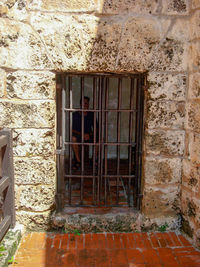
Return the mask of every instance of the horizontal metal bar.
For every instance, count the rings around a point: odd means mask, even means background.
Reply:
[[[69,77],[78,77],[83,76],[90,77],[96,77],[98,78],[102,76],[114,77],[114,78],[119,77],[133,77],[138,78],[140,76],[146,76],[147,72],[139,73],[141,72],[128,72],[130,73],[124,72],[120,72],[116,73],[110,72],[89,72],[85,73],[81,72],[68,72],[67,75]],[[63,73],[61,72],[56,73],[59,75],[60,74],[62,75]]]
[[[77,112],[75,111],[84,112],[101,112],[101,109],[88,109],[72,108],[65,108],[64,110],[67,112]],[[109,112],[136,112],[139,110],[137,109],[105,109],[102,111]]]
[[[73,208],[78,207],[80,208],[85,207],[89,208],[89,207],[93,208],[95,207],[99,208],[97,207],[110,208],[121,207],[119,208],[127,207],[125,208],[129,207],[128,204],[127,202],[127,204],[123,205],[125,204],[118,204],[120,205],[115,204],[111,205],[105,204],[100,205],[102,204],[94,205],[96,204],[92,205],[86,205],[82,204],[84,205],[76,204],[70,204],[72,205],[65,204],[65,207],[75,207]],[[137,208],[136,210],[132,205],[131,207],[133,208],[133,212],[135,209],[137,212]],[[97,213],[98,215],[98,209],[96,209]]]
[[[135,143],[127,143],[123,142],[122,144],[122,142],[120,143],[108,142],[104,143],[103,141],[102,145],[118,146],[134,146],[137,144]],[[70,145],[74,144],[79,145],[93,145],[97,146],[100,144],[98,143],[89,143],[83,142],[85,143],[77,142],[65,142],[65,145]],[[58,155],[59,154],[59,150],[55,150],[58,151]]]
[[[0,194],[9,186],[10,182],[9,179],[10,181],[9,177],[5,176],[1,178],[0,181]]]
[[[7,145],[8,141],[8,136],[4,135],[0,136],[0,149],[6,145]]]
[[[94,179],[95,177],[95,179],[99,176],[95,175],[97,176],[89,175],[75,175],[65,174],[64,177],[69,178],[78,178],[76,179],[80,178],[78,179],[83,178],[89,178]],[[126,175],[120,174],[122,175],[118,174],[120,175],[101,175],[102,177],[111,178],[115,178],[119,177],[123,179],[124,178],[128,179],[129,178],[134,178],[137,176],[133,175]]]
[[[1,241],[8,229],[11,224],[11,216],[6,216],[0,224],[0,241]]]

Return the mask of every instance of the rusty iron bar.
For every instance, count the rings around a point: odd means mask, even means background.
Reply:
[[[129,139],[128,156],[128,171],[129,175],[131,175],[132,163],[132,148],[133,128],[133,113],[134,112],[130,111],[129,116]],[[131,79],[130,97],[130,110],[134,109],[133,108],[134,102],[133,96],[134,98],[134,86],[133,88],[134,82],[132,77]],[[131,177],[129,177],[128,184],[128,205],[131,206],[130,199]]]
[[[84,110],[83,112],[84,108],[84,77],[81,77],[80,81],[81,89],[81,105],[82,109],[81,114],[81,143],[82,141],[81,148],[81,187],[80,202],[81,206],[83,203],[84,187],[84,156]]]
[[[72,85],[72,77],[68,77],[68,83],[69,99],[69,104],[71,110],[73,106],[73,102]],[[69,145],[69,170],[70,176],[72,173],[72,147],[73,146]],[[70,124],[69,131],[69,141],[72,142],[72,112],[70,112],[69,117],[69,126]],[[71,187],[72,181],[71,177],[69,177],[68,190],[69,197],[68,202],[69,200],[69,205],[71,205]]]
[[[119,111],[117,114],[117,143],[120,144],[121,132],[121,114]],[[122,82],[122,78],[119,78],[118,81],[118,104],[117,109],[120,110],[121,106],[121,98]],[[117,146],[117,175],[119,175],[120,169],[120,146],[121,145]],[[119,177],[117,177],[117,182],[116,201],[117,206],[119,202]]]
[[[109,80],[110,79],[106,78],[105,95],[105,111],[104,109],[105,115],[105,134],[104,151],[104,166],[105,170],[104,172],[104,176],[103,176],[105,180],[104,183],[104,202],[106,205],[107,201],[107,182],[108,184],[107,177],[107,164],[108,156],[107,158],[108,150],[108,145],[107,147],[108,139],[108,111],[107,111],[109,104],[109,97],[108,92],[109,84]]]
[[[93,159],[92,163],[93,177],[93,204],[96,205],[97,201],[96,183],[96,175],[95,177],[96,168],[95,164],[96,160],[96,140],[96,134],[97,128],[96,130],[97,122],[97,112],[94,111],[95,109],[96,111],[96,107],[97,85],[97,80],[95,77],[93,80],[93,114],[93,125],[94,129],[93,134],[93,144],[94,142],[93,151],[93,155],[92,159]]]
[[[100,171],[101,167],[101,145],[100,147],[101,141],[101,127],[99,127],[98,132],[98,144],[99,148],[98,153],[98,183],[97,200],[97,205],[100,205],[100,191],[101,175]],[[98,108],[100,111],[101,103],[101,80],[102,79],[98,78]],[[102,118],[102,114],[103,113],[99,112],[99,123],[100,121],[99,125],[103,125],[101,124]]]

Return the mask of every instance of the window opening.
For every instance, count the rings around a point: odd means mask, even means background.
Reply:
[[[81,75],[75,74],[59,74],[57,77],[57,196],[57,207],[59,211],[65,206],[126,206],[139,208],[140,204],[140,196],[142,153],[143,113],[144,97],[143,86],[146,81],[146,74],[121,75],[107,74],[102,75],[94,74]]]

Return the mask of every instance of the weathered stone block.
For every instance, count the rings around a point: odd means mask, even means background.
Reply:
[[[0,86],[0,98],[4,96],[6,83],[6,76],[5,71],[0,69],[0,75],[1,79]]]
[[[144,168],[145,172],[144,177],[145,175],[145,183],[152,184],[163,184],[180,183],[181,181],[181,172],[182,164],[181,159],[173,158],[168,159],[164,158],[160,158],[148,157],[145,160],[145,166]]]
[[[158,1],[154,0],[150,1],[152,0],[100,0],[100,12],[108,14],[119,14],[127,12],[133,12],[142,14],[146,14],[157,13],[159,9],[159,6]]]
[[[189,89],[188,94],[189,98],[194,99],[200,99],[200,74],[199,72],[197,73],[191,74],[189,77]]]
[[[200,166],[197,164],[187,160],[183,160],[183,168],[182,183],[184,186],[188,188],[194,192],[199,192],[200,190]]]
[[[189,20],[184,19],[180,18],[180,19],[177,18],[176,20],[172,21],[171,28],[170,28],[168,33],[167,34],[167,38],[179,40],[181,42],[188,42],[190,39],[190,33],[189,35],[190,29],[190,24]]]
[[[200,38],[200,22],[199,24],[200,18],[200,10],[197,10],[193,15],[190,21],[190,37],[191,39],[195,39]]]
[[[200,101],[194,101],[192,102],[188,102],[186,108],[186,127],[187,129],[191,129],[199,132],[200,130]]]
[[[27,5],[28,9],[38,10],[42,11],[67,12],[82,12],[86,11],[90,12],[93,11],[97,11],[98,5],[98,0],[64,0],[66,1],[60,0],[53,1],[51,0],[44,0],[40,1],[36,0],[28,0],[28,4]]]
[[[182,190],[182,211],[185,217],[185,218],[189,220],[190,224],[191,225],[195,226],[199,228],[200,226],[200,199],[195,196],[194,197],[194,193],[184,190]]]
[[[171,38],[170,37],[166,37],[164,41],[160,42],[160,44],[155,47],[151,54],[150,60],[147,63],[147,70],[158,71],[185,71],[187,70],[188,56],[187,51],[188,48],[186,43],[180,40],[176,36]]]
[[[47,157],[52,156],[52,160],[54,160],[53,155],[54,155],[55,145],[55,134],[53,130],[51,129],[18,129],[13,132],[13,152],[15,156],[27,156],[25,157],[34,156],[42,156]]]
[[[148,152],[157,155],[181,156],[184,152],[184,142],[185,132],[183,131],[169,131],[153,130],[149,130],[146,134],[146,148]]]
[[[187,0],[167,0],[169,1],[163,0],[162,3],[163,7],[162,9],[162,13],[169,15],[184,15],[189,13],[189,9],[188,2]]]
[[[167,102],[159,101],[161,102],[157,101],[154,102],[150,101],[148,102],[147,111],[147,123],[149,128],[155,128],[159,127],[164,128],[170,128],[174,129],[183,128],[184,124],[185,110],[185,103],[183,102],[179,102],[165,101]]]
[[[150,72],[148,76],[148,81],[150,85],[149,89],[148,90],[148,96],[149,100],[170,100],[183,101],[185,100],[186,86],[186,79],[187,81],[186,75],[182,74],[168,74],[152,73]]]
[[[55,101],[42,101],[38,100],[26,101],[16,101],[12,102],[5,100],[7,101],[2,101],[0,104],[0,127],[16,128],[29,127],[29,128],[33,127],[37,128],[46,127],[53,127],[55,124]]]
[[[154,186],[146,186],[145,189],[143,199],[143,211],[145,215],[151,217],[149,218],[157,217],[170,216],[174,216],[179,212],[180,206],[180,190],[179,186],[172,185],[168,186],[163,185],[158,187]]]
[[[0,41],[1,45],[0,50],[1,57],[0,58],[0,65],[6,67],[18,69],[24,69],[28,68],[29,69],[33,68],[38,69],[45,69],[52,68],[52,64],[50,59],[46,48],[38,33],[29,25],[25,23],[19,22],[12,20],[4,19],[0,18]]]
[[[15,180],[15,184],[23,185],[24,184],[51,184],[51,185],[56,183],[56,164],[54,160],[53,162],[53,158],[43,158],[39,157],[37,158],[14,158],[14,168]]]
[[[0,3],[0,17],[4,17],[12,19],[24,21],[28,19],[28,14],[26,10],[26,0],[11,0],[5,1],[0,1],[3,3]]]
[[[189,59],[188,64],[190,71],[196,71],[198,70],[199,72],[200,66],[200,42],[196,41],[198,42],[195,42],[191,43],[188,49],[188,57],[190,60]]]
[[[175,36],[170,35],[170,19],[163,19],[157,20],[149,18],[149,19],[142,17],[137,18],[132,18],[128,20],[124,27],[119,48],[118,63],[118,70],[134,70],[143,71],[147,70],[154,71],[183,71],[187,69],[187,47],[185,43],[185,39],[178,33],[178,29],[173,31],[177,32]],[[168,36],[164,39],[164,37],[169,30]]]
[[[151,62],[152,54],[158,45],[162,37],[163,33],[167,30],[167,26],[168,26],[170,22],[169,20],[162,21],[157,21],[154,19],[141,17],[137,18],[132,18],[127,21],[124,27],[121,38],[119,46],[118,64],[117,68],[120,70],[135,70],[142,71],[149,70],[149,62]]]
[[[55,99],[56,86],[55,83],[55,74],[50,72],[33,72],[15,71],[17,72],[12,72],[7,74],[7,96],[10,98],[33,99]]]
[[[121,31],[121,20],[116,20],[112,18],[108,18],[99,20],[97,17],[90,15],[72,16],[56,15],[49,14],[47,15],[35,13],[32,13],[31,18],[31,23],[35,29],[39,32],[41,37],[45,43],[56,69],[63,69],[72,71],[75,70],[83,70],[104,71],[115,68],[115,65],[118,51],[118,47]],[[45,27],[48,23],[49,27]]]
[[[197,133],[193,132],[195,133],[190,133],[189,136],[189,159],[193,162],[200,163],[200,133]]]
[[[16,207],[18,210],[22,209],[32,211],[44,211],[52,209],[54,206],[54,201],[55,189],[53,186],[41,185],[36,185],[34,186],[28,185],[24,186],[20,186],[18,187],[18,191],[17,193],[19,197],[16,202]]]
[[[37,212],[21,211],[16,211],[16,219],[17,221],[25,226],[27,230],[35,230],[33,231],[40,230],[46,230],[50,229],[50,221],[51,211],[39,212],[35,213]]]
[[[193,9],[195,9],[200,7],[200,3],[199,0],[191,0],[191,5]]]

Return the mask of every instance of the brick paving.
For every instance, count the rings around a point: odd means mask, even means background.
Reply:
[[[25,235],[22,240],[15,256],[15,261],[11,266],[26,267],[59,267],[63,266],[70,267],[147,267],[160,267],[196,267],[200,266],[200,252],[193,247],[183,236],[173,232],[157,233],[99,233],[95,234],[93,233],[77,235],[73,234],[43,233],[45,232],[33,232]]]

